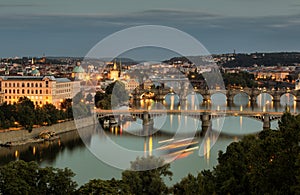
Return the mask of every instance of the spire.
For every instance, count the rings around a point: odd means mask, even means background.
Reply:
[[[114,62],[113,70],[117,70],[117,68],[116,59]]]

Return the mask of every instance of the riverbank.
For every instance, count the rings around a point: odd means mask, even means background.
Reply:
[[[60,123],[49,126],[44,126],[36,128],[33,128],[32,132],[29,133],[27,130],[20,130],[8,131],[0,132],[0,144],[11,143],[12,143],[13,146],[17,145],[21,145],[29,143],[33,143],[38,141],[40,140],[35,139],[41,132],[47,130],[53,132],[57,135],[71,131],[77,130],[79,128],[86,127],[95,124],[95,119],[92,117],[87,117],[89,118],[76,119],[76,121],[73,120]]]

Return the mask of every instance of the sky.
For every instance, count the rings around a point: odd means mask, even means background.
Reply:
[[[232,53],[235,49],[237,53],[284,51],[300,51],[300,0],[254,0],[250,1],[242,0],[213,0],[207,1],[191,0],[95,0],[0,0],[0,57],[31,56],[74,56],[84,56],[100,41],[111,34],[124,29],[141,25],[162,25],[178,29],[191,35],[204,45],[211,54],[226,53]],[[156,52],[140,52],[140,56],[152,53]]]

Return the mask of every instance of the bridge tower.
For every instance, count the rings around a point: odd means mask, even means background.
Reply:
[[[267,130],[270,129],[271,125],[270,122],[270,118],[269,113],[265,113],[264,115],[263,113],[263,119],[262,117],[263,121],[263,130]]]
[[[279,102],[280,102],[280,100],[281,94],[277,91],[276,91],[271,95],[273,95],[273,99],[272,100],[274,103]]]
[[[233,93],[232,89],[228,89],[226,95],[227,100],[227,104],[231,106],[232,104],[233,106],[234,98],[235,94]]]
[[[202,93],[203,98],[203,102],[210,102],[211,101],[211,97],[210,93],[208,89],[205,89],[203,95]]]
[[[206,112],[204,112],[201,114],[202,128],[200,135],[201,136],[205,135],[205,134],[210,127],[211,129],[212,125],[211,121],[211,117],[210,113]]]

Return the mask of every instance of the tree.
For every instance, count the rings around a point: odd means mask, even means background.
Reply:
[[[80,194],[130,194],[129,188],[130,187],[121,180],[115,180],[114,178],[110,180],[108,180],[94,179],[89,181],[87,184],[85,184],[79,188],[77,192]]]
[[[162,178],[168,176],[170,180],[173,173],[169,170],[170,168],[170,164],[164,164],[163,159],[152,157],[154,156],[150,156],[146,158],[144,157],[138,158],[133,162],[131,162],[131,170],[127,170],[122,173],[122,179],[130,188],[130,192],[133,194],[168,194],[168,188],[164,182]]]
[[[69,194],[74,193],[77,186],[76,182],[72,180],[75,174],[69,169],[60,169],[48,167],[40,168],[36,162],[14,161],[0,168],[0,194],[31,194],[35,195],[44,194]]]
[[[86,100],[87,102],[91,103],[93,101],[93,97],[91,93],[89,93],[88,95],[87,93]]]
[[[65,98],[61,104],[61,110],[64,110],[65,114],[65,118],[69,119],[73,119],[73,114],[72,103],[72,99],[67,98],[66,100]]]
[[[106,91],[105,89],[106,94],[111,95],[111,103],[112,107],[118,106],[119,105],[129,100],[129,97],[127,92],[125,88],[125,84],[124,83],[120,81],[115,81],[117,82],[111,83],[111,84],[107,86]]]
[[[56,109],[56,107],[52,104],[45,104],[42,108],[44,112],[45,114],[46,112],[46,123],[47,121],[48,125],[51,125],[57,123],[58,120],[61,119],[60,113],[58,109]]]
[[[19,99],[17,105],[18,120],[20,124],[21,125],[25,127],[25,129],[26,129],[31,132],[34,123],[35,117],[35,108],[34,104],[31,100],[24,96]]]

